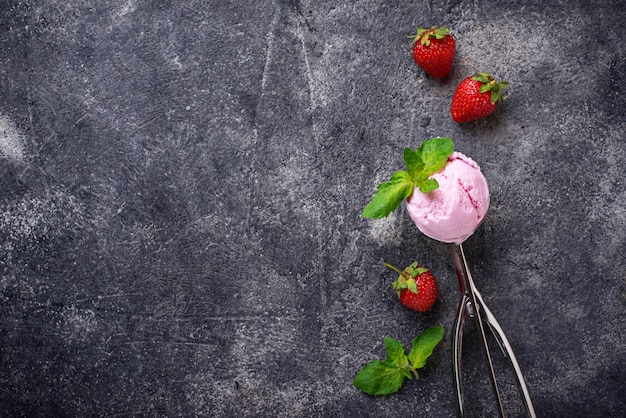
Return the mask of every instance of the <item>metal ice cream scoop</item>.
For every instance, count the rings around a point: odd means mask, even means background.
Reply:
[[[456,395],[457,412],[460,417],[466,417],[467,413],[464,402],[462,375],[462,353],[463,331],[465,320],[469,317],[473,318],[480,337],[492,387],[498,406],[500,416],[505,417],[504,407],[494,370],[491,354],[484,330],[484,323],[486,322],[499,345],[505,357],[507,357],[514,372],[517,384],[522,396],[527,415],[532,418],[536,416],[524,378],[511,346],[498,322],[486,305],[482,297],[476,288],[472,279],[461,244],[452,244],[452,255],[462,295],[457,311],[452,339],[452,362]]]

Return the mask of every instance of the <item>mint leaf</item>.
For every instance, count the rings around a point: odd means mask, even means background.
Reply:
[[[423,160],[417,152],[410,148],[404,148],[404,159],[407,170],[410,178],[414,181],[420,177],[423,170],[424,164]]]
[[[444,332],[443,327],[439,326],[432,327],[424,331],[412,341],[412,347],[408,355],[408,359],[413,368],[418,369],[424,367],[428,358],[430,357],[435,347],[436,347],[443,337]]]
[[[439,187],[437,180],[433,179],[426,179],[426,180],[419,182],[418,186],[421,192],[426,194],[431,192],[435,190]]]
[[[438,137],[427,140],[423,142],[416,152],[420,155],[423,162],[423,171],[427,177],[437,172],[443,168],[452,152],[454,151],[454,144],[450,138],[442,138]]]
[[[406,377],[401,369],[380,360],[374,360],[368,364],[358,373],[353,381],[353,385],[358,389],[370,395],[387,395],[397,392],[401,387]]]
[[[363,211],[362,216],[366,218],[378,219],[386,216],[393,211],[407,198],[412,194],[414,188],[414,184],[406,171],[401,170],[394,173],[388,182],[381,183],[378,187],[377,191]]]
[[[424,141],[414,152],[405,150],[404,153],[407,170],[416,187],[418,187],[422,193],[429,193],[439,187],[438,182],[434,179],[430,179],[429,177],[443,168],[454,149],[454,144],[450,138],[435,137]]]
[[[387,358],[383,361],[379,360],[374,360],[367,365],[358,373],[353,382],[354,386],[366,393],[374,395],[384,395],[393,393],[398,391],[406,378],[412,379],[411,368],[403,346],[401,342],[395,339],[385,336],[384,341],[387,354]]]
[[[404,148],[404,159],[407,170],[400,170],[395,172],[389,181],[380,184],[371,200],[363,210],[362,217],[376,219],[385,217],[390,213],[398,208],[401,203],[411,195],[417,186],[422,193],[429,193],[438,188],[439,184],[436,180],[429,177],[443,168],[454,149],[454,145],[451,139],[436,137],[424,141],[415,151],[409,148]]]
[[[387,354],[387,358],[385,361],[395,366],[402,367],[406,367],[409,363],[408,359],[405,353],[405,350],[401,342],[395,339],[388,337],[384,337],[384,341],[386,348]]]
[[[418,379],[416,369],[424,366],[427,358],[431,355],[434,348],[443,337],[443,327],[432,327],[423,332],[413,340],[411,350],[407,356],[401,342],[386,336],[384,340],[387,356],[385,360],[374,360],[366,365],[358,372],[353,381],[353,385],[358,389],[370,395],[387,395],[397,392],[402,386],[406,378],[412,379],[413,374]]]

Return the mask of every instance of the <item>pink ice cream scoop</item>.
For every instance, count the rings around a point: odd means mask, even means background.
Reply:
[[[439,187],[433,191],[426,194],[415,188],[414,192],[407,200],[407,208],[411,218],[421,232],[431,238],[447,243],[460,244],[473,234],[482,222],[489,206],[490,197],[487,182],[476,162],[459,152],[454,152],[449,158],[443,169],[430,176],[439,182]]]

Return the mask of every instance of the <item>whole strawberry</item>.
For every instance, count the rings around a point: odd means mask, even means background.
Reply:
[[[436,281],[434,276],[427,268],[418,265],[418,261],[411,264],[402,271],[387,263],[384,264],[399,274],[398,279],[391,284],[392,288],[396,290],[400,301],[405,306],[419,312],[424,312],[429,310],[434,304],[438,295],[438,290]]]
[[[416,35],[410,36],[413,39],[412,44],[414,44],[412,53],[415,61],[425,72],[435,78],[443,78],[450,72],[455,53],[456,45],[455,41],[448,28],[443,27],[437,28],[433,26],[429,29],[418,27]]]
[[[492,114],[501,100],[507,97],[502,95],[502,90],[508,86],[508,82],[498,82],[492,75],[487,73],[477,72],[474,76],[470,76],[461,81],[453,97],[450,110],[453,120],[458,123],[471,122],[483,118]]]

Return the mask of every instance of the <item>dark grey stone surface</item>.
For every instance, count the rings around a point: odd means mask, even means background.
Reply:
[[[409,1],[397,6],[380,2],[291,1],[235,2],[108,0],[102,1],[2,0],[0,10],[0,416],[122,416],[454,417],[449,337],[459,295],[448,247],[419,234],[403,208],[385,220],[363,220],[359,214],[378,184],[402,165],[402,149],[433,136],[452,136],[458,150],[478,161],[490,184],[493,199],[485,223],[464,245],[478,287],[514,346],[539,416],[588,417],[623,416],[625,408],[626,197],[623,171],[626,157],[626,7],[624,1]],[[370,360],[384,355],[383,336],[398,338],[406,345],[422,330],[440,323],[447,334],[417,381],[408,381],[397,395],[373,398],[350,386],[355,373]],[[509,99],[488,119],[460,127],[449,117],[449,104],[457,82],[478,69],[510,81]],[[459,45],[453,72],[441,82],[428,77],[413,63],[406,37],[419,25],[449,25]],[[419,315],[400,306],[389,286],[395,275],[383,267],[383,260],[401,266],[416,259],[428,265],[440,279],[440,300],[431,312]],[[464,357],[472,416],[495,416],[477,342],[470,326]],[[513,417],[522,414],[515,390],[504,376],[503,391]]]

